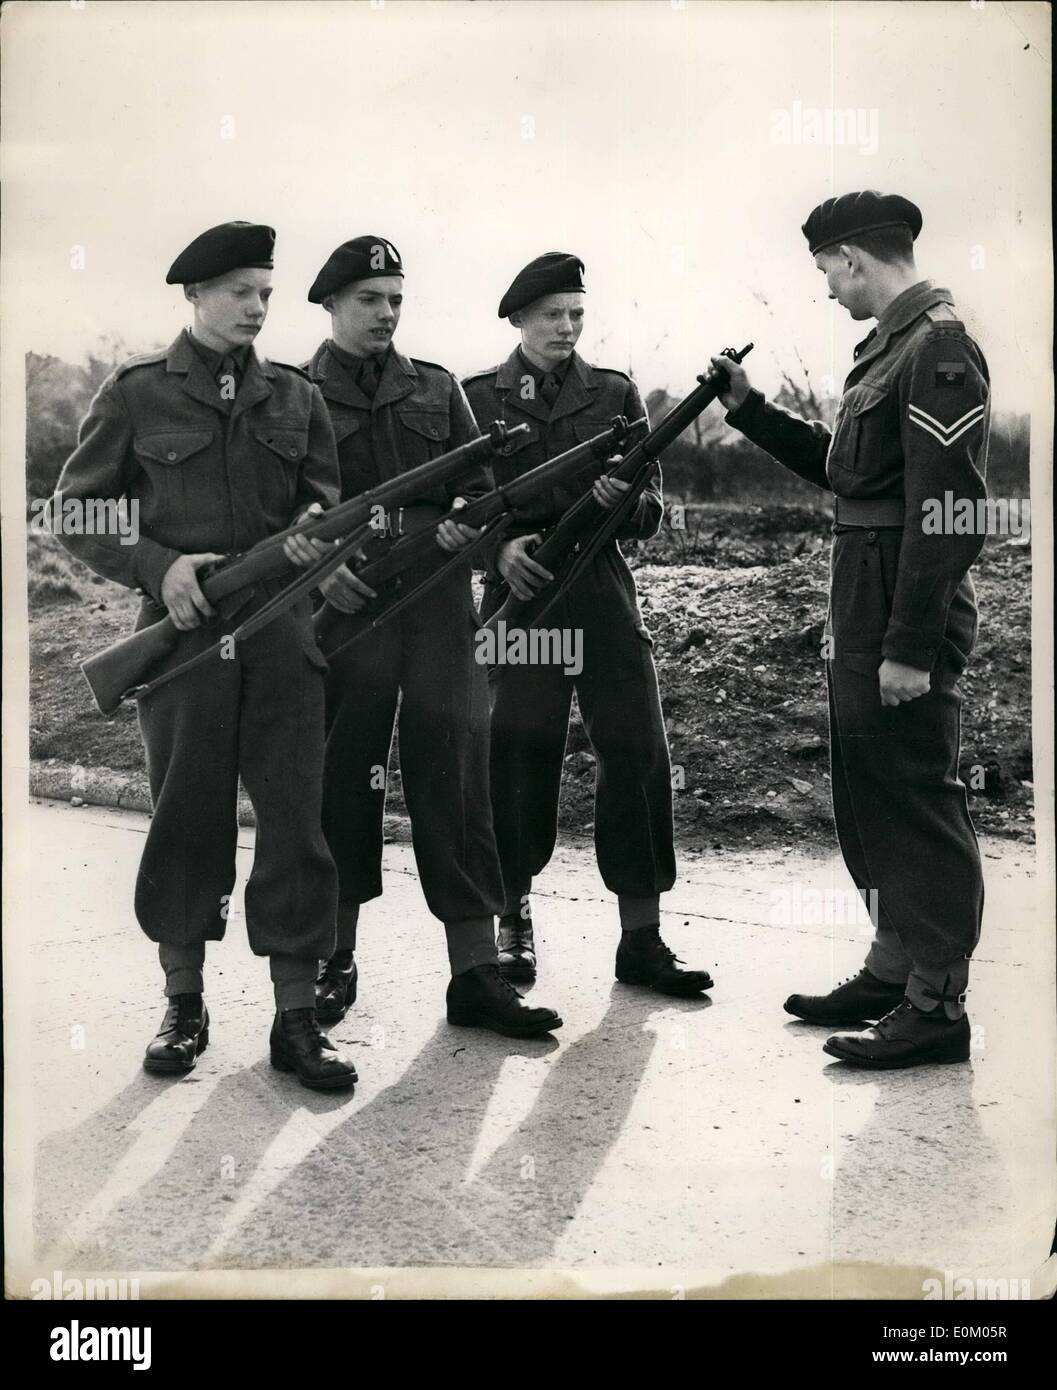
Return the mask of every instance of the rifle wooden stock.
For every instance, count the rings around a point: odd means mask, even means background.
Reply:
[[[511,521],[514,511],[538,493],[564,482],[592,460],[622,446],[631,433],[645,426],[645,418],[630,425],[623,417],[616,417],[608,430],[553,458],[490,493],[472,501],[391,544],[380,558],[352,567],[360,580],[375,588],[413,567],[420,570],[418,582],[408,592],[395,596],[389,604],[370,601],[355,614],[341,613],[328,603],[315,616],[317,640],[325,657],[333,658],[391,618],[451,572],[468,563],[497,531]],[[443,551],[436,545],[436,528],[447,518],[475,528],[486,528],[486,536],[453,555]]]
[[[298,568],[286,558],[283,548],[286,539],[295,534],[322,541],[352,553],[380,536],[374,520],[386,511],[407,501],[426,488],[449,482],[510,439],[528,431],[525,425],[509,427],[497,420],[487,433],[337,506],[318,517],[302,521],[203,572],[199,585],[210,604],[229,613],[238,609],[240,595],[245,602],[255,583],[268,579],[285,579],[293,592],[285,605],[282,593],[268,603],[268,618],[276,616],[299,597],[309,577],[318,573],[321,577],[334,567],[337,551],[322,557],[314,567]],[[190,661],[158,674],[156,669],[178,649],[180,633],[168,614],[157,623],[133,633],[80,665],[99,710],[111,716],[125,699],[144,694],[211,656],[219,642]]]
[[[530,626],[541,618],[579,573],[580,559],[576,549],[582,546],[595,550],[591,538],[601,531],[609,540],[611,514],[588,492],[566,512],[532,553],[533,558],[554,575],[554,579],[529,600],[518,600],[511,593],[484,625],[494,631],[502,621],[508,628]],[[698,378],[699,385],[681,401],[643,438],[631,448],[609,476],[630,483],[631,491],[621,504],[619,520],[623,520],[652,477],[662,452],[711,404],[726,383],[720,369],[713,368]],[[739,363],[755,346],[751,343],[739,352],[726,348],[722,354]]]

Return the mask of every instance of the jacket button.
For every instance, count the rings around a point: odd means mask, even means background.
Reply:
[[[438,435],[438,428],[434,425],[430,430],[431,435],[436,438]]]
[[[168,461],[174,461],[177,459],[177,455],[176,451],[169,451],[167,454]]]
[[[513,451],[512,446],[508,444],[502,447],[500,451],[501,455],[510,455]]]
[[[296,447],[292,447],[288,450],[291,457],[297,457],[297,451]]]
[[[867,542],[873,542],[877,539],[877,534],[875,530],[871,530],[867,532]]]

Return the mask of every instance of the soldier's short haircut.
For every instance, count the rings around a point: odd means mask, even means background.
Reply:
[[[879,228],[861,232],[848,237],[845,244],[855,246],[882,262],[888,264],[900,263],[913,260],[913,247],[914,239],[910,227],[906,225],[898,225],[890,227]]]

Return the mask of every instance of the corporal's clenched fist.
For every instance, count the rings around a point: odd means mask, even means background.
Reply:
[[[743,366],[722,355],[711,357],[712,366],[725,375],[728,385],[718,392],[718,398],[728,411],[736,410],[745,400],[751,388],[751,383],[747,373]]]

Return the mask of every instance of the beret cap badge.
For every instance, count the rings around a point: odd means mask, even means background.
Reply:
[[[548,294],[584,291],[584,262],[570,253],[550,252],[534,259],[519,271],[499,303],[498,317],[505,318]]]
[[[382,237],[365,235],[344,242],[331,253],[317,275],[308,293],[309,302],[319,304],[329,295],[350,284],[369,279],[395,275],[403,276],[404,272],[400,254],[391,242]]]

